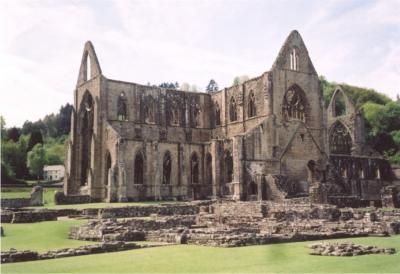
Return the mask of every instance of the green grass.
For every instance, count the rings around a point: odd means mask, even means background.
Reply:
[[[370,255],[354,257],[325,257],[308,255],[308,245],[312,242],[305,242],[234,248],[220,248],[189,245],[180,245],[149,248],[120,252],[51,260],[6,264],[1,266],[1,273],[68,273],[153,272],[172,272],[189,273],[201,272],[205,273],[218,272],[304,272],[320,272],[353,273],[357,272],[382,273],[400,273],[400,235],[392,237],[375,237],[344,239],[336,241],[348,241],[368,245],[376,245],[380,247],[395,247],[398,252],[394,255]],[[83,220],[68,220],[64,221],[45,222],[30,224],[3,224],[6,236],[1,238],[1,250],[8,250],[11,246],[20,250],[28,249],[43,252],[53,249],[81,246],[92,242],[71,240],[67,238],[69,226],[87,222]]]
[[[288,272],[292,273],[296,272],[325,273],[400,273],[400,252],[392,255],[368,255],[353,257],[329,257],[308,255],[309,248],[306,246],[312,242],[300,242],[298,243],[280,244],[234,248],[219,248],[185,245],[168,246],[134,250],[122,252],[66,258],[52,260],[17,263],[2,265],[2,273],[133,273],[143,273],[147,272],[158,273],[210,273],[214,272],[227,273],[243,273]],[[349,241],[367,245],[375,245],[383,247],[394,247],[400,251],[400,236],[386,238],[375,237],[347,239]]]
[[[29,198],[32,188],[10,187],[5,187],[1,188],[1,198]],[[62,191],[62,188],[51,188],[45,187],[43,188],[44,192],[43,194],[44,196],[44,206],[46,207],[50,207],[55,206],[54,199],[54,195],[56,191]]]
[[[34,208],[63,209],[68,208],[74,209],[97,208],[113,207],[134,206],[144,206],[157,204],[164,203],[177,203],[170,201],[153,201],[137,202],[115,203],[107,203],[103,202],[99,203],[77,204],[67,205],[55,205],[54,199],[54,195],[56,191],[62,191],[62,188],[50,188],[44,187],[44,207],[31,207]],[[26,198],[30,197],[31,188],[7,187],[1,188],[1,198]]]
[[[28,249],[40,252],[44,252],[48,250],[69,247],[75,247],[85,245],[92,242],[81,241],[68,239],[69,226],[81,224],[87,221],[82,220],[67,220],[63,221],[52,221],[27,224],[2,224],[6,236],[1,237],[1,250],[8,250],[11,248],[15,248],[18,250],[24,250]]]

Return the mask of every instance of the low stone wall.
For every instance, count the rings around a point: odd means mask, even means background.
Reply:
[[[118,220],[102,220],[92,221],[86,224],[78,226],[74,226],[70,228],[69,238],[80,240],[103,241],[141,241],[146,240],[146,233],[150,231],[175,228],[180,227],[191,227],[195,222],[195,215],[183,215],[181,216],[161,217],[157,217],[149,219],[133,219],[116,221]]]
[[[14,208],[29,207],[31,204],[31,199],[29,198],[2,198],[1,201],[1,208]]]
[[[372,254],[393,254],[397,251],[393,248],[379,248],[375,246],[367,246],[357,245],[353,243],[317,243],[310,246],[311,250],[309,254],[311,255],[330,256],[354,256]]]
[[[105,208],[98,211],[99,217],[104,218],[117,218],[140,217],[145,217],[154,214],[165,216],[178,215],[193,215],[199,213],[199,206],[194,204],[164,204],[166,205],[136,206],[131,206],[115,208]],[[86,213],[91,214],[87,210]]]
[[[88,195],[81,195],[67,196],[63,193],[65,192],[56,192],[54,198],[55,204],[59,205],[74,204],[79,204],[90,203],[91,201],[91,197]]]
[[[13,216],[13,212],[11,211],[6,210],[2,210],[1,213],[1,223],[11,223]]]
[[[12,218],[11,223],[32,223],[44,221],[52,221],[57,220],[57,216],[56,212],[48,210],[42,210],[38,211],[26,211],[14,212]]]
[[[98,244],[83,246],[76,248],[67,248],[51,251],[44,253],[40,254],[36,252],[28,250],[24,251],[19,251],[12,249],[9,251],[1,252],[1,263],[8,263],[29,261],[47,259],[61,258],[66,257],[86,255],[120,251],[135,249],[141,247],[133,243],[128,243],[117,241],[119,242],[103,242]]]

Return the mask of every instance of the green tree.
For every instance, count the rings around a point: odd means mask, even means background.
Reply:
[[[20,129],[16,128],[17,127],[13,127],[9,129],[8,129],[6,134],[8,139],[11,140],[15,141],[13,142],[18,142],[19,138],[21,134],[20,133]]]
[[[29,169],[30,175],[35,176],[38,180],[42,177],[43,169],[43,168],[46,163],[46,152],[42,144],[38,143],[33,148],[28,154],[27,161],[27,165]]]
[[[28,146],[27,151],[30,151],[37,143],[43,144],[43,137],[40,131],[38,130],[36,130],[32,132],[31,133]]]
[[[217,82],[213,79],[212,78],[209,82],[209,83],[206,88],[207,93],[208,92],[211,92],[218,91],[218,86]]]
[[[240,76],[236,76],[233,80],[233,85],[237,85],[241,84],[250,79],[248,75],[244,75]]]

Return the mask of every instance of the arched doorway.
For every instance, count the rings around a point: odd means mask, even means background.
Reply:
[[[107,151],[105,159],[104,179],[104,185],[106,188],[109,187],[110,182],[109,181],[109,173],[111,168],[112,162],[110,153]]]
[[[231,183],[233,180],[233,159],[230,151],[226,151],[225,156],[225,161],[224,159],[225,167],[225,183]]]
[[[194,152],[191,157],[190,163],[191,177],[190,184],[191,182],[192,192],[192,198],[194,199],[198,199],[199,193],[198,193],[199,173],[199,160],[197,154]]]
[[[142,152],[138,152],[135,157],[134,164],[134,184],[143,184],[144,182],[144,161]]]
[[[171,156],[168,150],[164,155],[163,160],[163,179],[162,184],[167,185],[169,185],[171,180],[171,171],[172,161]]]

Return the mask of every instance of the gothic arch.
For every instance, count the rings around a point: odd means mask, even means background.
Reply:
[[[198,184],[199,182],[199,160],[198,156],[196,152],[193,152],[190,159],[190,164],[191,178],[190,182],[193,186],[193,184]]]
[[[150,95],[148,97],[147,95],[146,101],[144,105],[145,122],[148,123],[155,123],[155,117],[156,109],[155,102],[154,98]]]
[[[250,91],[250,93],[248,97],[248,107],[247,112],[248,110],[248,116],[249,118],[253,117],[257,115],[256,113],[256,109],[255,98],[253,91]]]
[[[307,113],[307,102],[305,94],[303,90],[297,85],[292,85],[286,92],[283,100],[282,109],[283,119],[287,121],[292,120],[298,120],[306,123]]]
[[[145,165],[145,163],[143,153],[140,149],[136,154],[134,160],[134,184],[144,184]]]
[[[237,121],[237,106],[235,98],[232,96],[230,100],[229,107],[229,117],[231,122],[236,121]]]
[[[212,183],[213,178],[212,175],[212,157],[210,153],[207,153],[206,156],[206,184],[207,184],[211,185]]]
[[[221,126],[221,113],[220,108],[218,102],[216,102],[214,103],[215,119],[215,125],[219,126],[220,124]]]
[[[341,122],[339,120],[332,125],[330,130],[329,133],[329,145],[330,153],[333,154],[344,154],[349,155],[351,154],[352,144],[352,140],[349,129]]]
[[[257,184],[253,181],[251,181],[249,185],[249,187],[248,194],[251,195],[257,195],[258,193],[258,188]]]
[[[99,75],[101,75],[102,72],[92,43],[88,40],[85,44],[83,53],[81,61],[81,64],[79,72],[78,81],[77,85],[80,85],[89,80]]]
[[[80,106],[79,115],[80,137],[80,141],[81,147],[80,152],[81,174],[80,178],[81,180],[81,185],[87,185],[89,176],[92,159],[91,154],[92,140],[93,134],[94,112],[94,101],[89,91],[86,90],[82,98]]]
[[[109,153],[108,149],[105,155],[105,160],[104,177],[104,184],[107,188],[109,184],[109,171],[111,168],[112,164],[112,160],[110,152]]]
[[[171,155],[169,151],[167,151],[164,153],[163,162],[163,179],[162,184],[169,185],[171,182],[171,176],[172,164],[172,160]]]
[[[127,106],[127,100],[126,96],[124,92],[121,92],[121,93],[118,98],[117,105],[117,116],[118,120],[122,121],[128,119]]]
[[[225,165],[225,183],[231,183],[233,180],[233,160],[231,152],[228,150],[226,150],[225,155],[224,161]]]
[[[347,115],[355,112],[355,108],[354,104],[346,94],[340,86],[338,86],[333,94],[330,102],[328,108],[328,113],[333,117],[337,117]]]
[[[179,113],[179,107],[176,101],[172,101],[170,105],[169,115],[169,119],[170,125],[175,125],[175,126],[179,125],[180,116]]]

